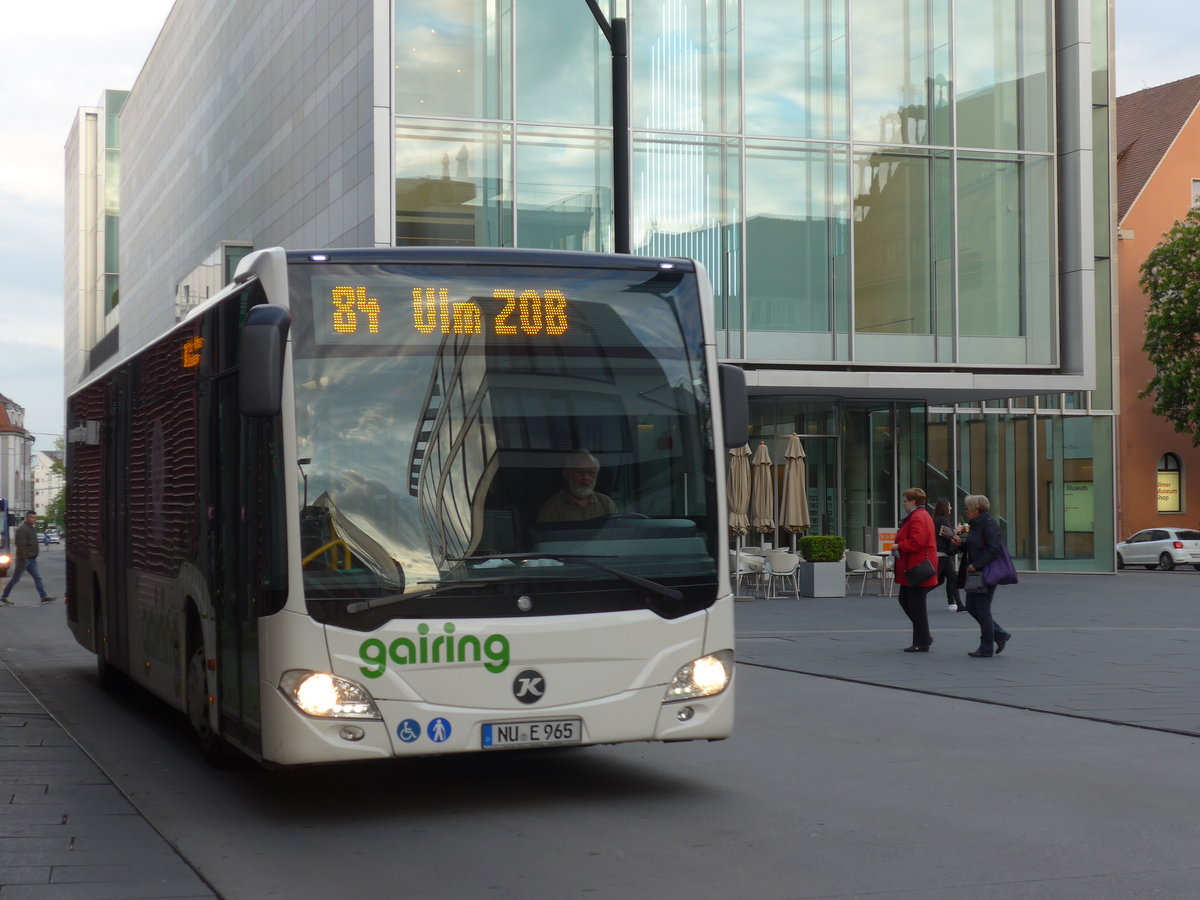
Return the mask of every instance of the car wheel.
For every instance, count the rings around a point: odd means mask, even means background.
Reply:
[[[1198,571],[1200,571],[1200,564],[1193,564],[1193,568]]]
[[[1125,565],[1124,561],[1122,556],[1118,553],[1116,557],[1116,564],[1118,570],[1124,569]]]
[[[1159,564],[1164,571],[1172,571],[1175,567],[1175,562],[1168,552],[1163,552],[1159,558]]]

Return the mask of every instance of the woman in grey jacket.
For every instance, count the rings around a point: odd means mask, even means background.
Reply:
[[[964,553],[958,574],[959,587],[965,588],[967,574],[982,571],[999,552],[1002,540],[999,527],[990,514],[990,502],[985,495],[968,495],[964,501],[965,514],[968,521],[968,532],[954,541],[963,547]],[[967,654],[971,657],[984,658],[993,656],[1003,651],[1011,636],[992,616],[991,608],[996,585],[984,585],[982,590],[966,590],[966,610],[980,625],[980,644],[978,649]]]

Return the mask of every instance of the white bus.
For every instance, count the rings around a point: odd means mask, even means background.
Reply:
[[[216,759],[232,745],[263,763],[286,765],[529,747],[725,738],[733,723],[733,602],[729,583],[723,449],[746,442],[745,384],[739,369],[716,365],[709,292],[702,268],[689,260],[542,251],[434,248],[288,252],[275,247],[248,255],[231,285],[146,348],[94,375],[68,399],[67,615],[78,642],[96,653],[102,682],[118,671],[186,713],[207,756]],[[563,481],[575,468],[594,478],[593,495]],[[542,508],[550,497],[568,512],[551,517]]]

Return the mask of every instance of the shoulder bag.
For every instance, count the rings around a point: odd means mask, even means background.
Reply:
[[[918,586],[936,575],[936,570],[927,558],[917,565],[903,573],[906,583],[910,586]]]
[[[1009,551],[1002,543],[995,557],[982,570],[982,577],[985,585],[1005,585],[1018,583],[1018,578]]]
[[[984,584],[982,573],[978,572],[967,572],[965,578],[964,591],[968,593],[986,593],[988,587]]]

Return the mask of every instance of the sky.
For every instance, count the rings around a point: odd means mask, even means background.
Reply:
[[[131,89],[174,0],[120,0],[119,5],[86,0],[57,0],[51,15],[35,4],[8,4],[0,24],[0,96],[5,97],[5,125],[0,133],[0,393],[25,408],[25,427],[36,436],[35,449],[53,449],[55,436],[64,432],[63,371],[63,148],[79,107],[97,105],[103,89]],[[1117,94],[1121,95],[1200,73],[1200,62],[1193,49],[1200,26],[1200,4],[1195,0],[1116,0]]]

